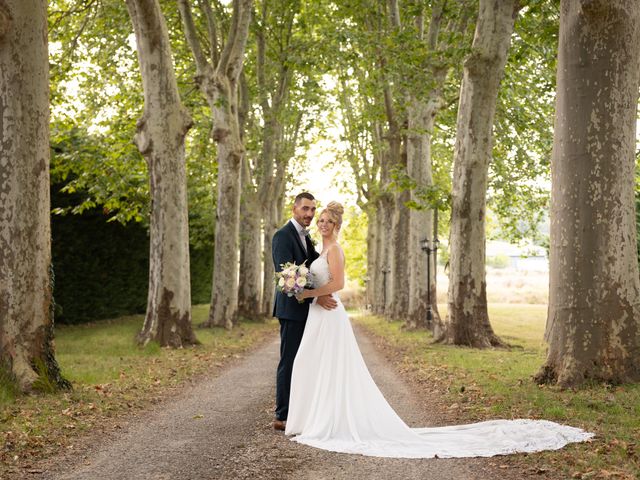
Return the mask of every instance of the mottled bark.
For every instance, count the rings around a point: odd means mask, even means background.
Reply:
[[[380,272],[376,265],[379,233],[378,231],[377,212],[369,204],[365,212],[367,215],[367,272],[365,296],[365,307],[375,312],[375,287],[380,281]]]
[[[253,318],[260,315],[261,298],[262,266],[261,233],[261,208],[255,188],[250,183],[250,174],[245,158],[245,166],[242,177],[243,183],[243,193],[241,201],[240,256],[239,288],[238,307],[239,314],[249,318]]]
[[[498,91],[519,6],[517,0],[507,0],[499,2],[492,0],[481,0],[471,54],[465,59],[457,121],[457,135],[454,153],[454,163],[450,241],[450,279],[448,297],[448,316],[443,340],[448,343],[483,348],[502,345],[501,341],[494,333],[490,324],[487,309],[485,263],[485,222],[488,170],[492,152],[492,129]]]
[[[392,272],[391,293],[391,301],[390,316],[395,319],[400,320],[404,320],[408,316],[409,310],[409,298],[410,288],[408,283],[410,279],[409,254],[410,210],[406,205],[410,198],[410,192],[406,189],[394,195],[395,205],[392,230],[390,239],[392,247],[391,253],[391,268]]]
[[[142,345],[155,340],[162,346],[181,347],[197,343],[191,322],[191,305],[189,251],[188,211],[184,139],[193,122],[181,102],[174,73],[168,33],[158,0],[126,0],[135,33],[145,101],[143,116],[138,121],[135,142],[148,164],[152,205],[150,219],[150,249],[148,301],[145,322],[136,340]]]
[[[375,312],[380,315],[390,315],[391,311],[393,288],[393,272],[391,268],[393,244],[392,230],[394,213],[394,203],[392,194],[380,194],[377,200],[377,210],[376,219],[378,235],[376,246],[376,267],[379,277],[379,281],[375,286]]]
[[[280,226],[277,219],[276,204],[274,204],[269,211],[263,211],[263,258],[264,262],[263,275],[263,294],[261,304],[261,313],[266,316],[271,316],[273,313],[273,306],[275,291],[275,279],[274,281],[275,270],[271,255],[271,250],[272,240],[275,233]]]
[[[39,0],[0,0],[0,368],[9,372],[22,391],[28,391],[49,385],[60,387],[71,387],[62,377],[54,356],[53,331],[49,180],[49,71],[47,40],[47,3]]]
[[[209,103],[213,112],[214,126],[213,137],[217,144],[218,160],[217,199],[214,265],[212,295],[208,326],[222,326],[230,329],[236,321],[238,296],[238,263],[240,207],[240,169],[244,148],[237,125],[237,96],[236,85],[227,78],[218,78],[216,82],[216,93]]]
[[[269,204],[269,208],[264,212],[263,223],[263,249],[264,269],[262,309],[264,315],[269,316],[273,315],[273,306],[275,298],[275,269],[273,264],[271,251],[272,239],[276,232],[289,219],[284,217],[286,178],[286,172],[287,166],[285,161],[277,161],[275,175],[273,201]],[[292,144],[295,145],[298,140],[293,140]],[[289,158],[288,153],[284,158]]]
[[[178,5],[183,22],[186,38],[196,61],[197,71],[196,79],[211,109],[213,120],[212,136],[217,145],[217,158],[218,166],[214,266],[211,305],[208,321],[204,325],[232,328],[236,320],[238,309],[238,285],[240,198],[241,189],[240,180],[242,160],[245,152],[238,117],[238,82],[242,67],[251,16],[252,0],[234,0],[231,23],[224,48],[219,53],[212,47],[211,62],[205,57],[193,19],[189,0],[179,0]],[[207,13],[210,37],[213,38],[214,20],[210,11],[205,9]]]
[[[372,294],[371,299],[373,313],[380,315],[384,315],[384,300],[386,293],[386,289],[385,269],[388,265],[385,255],[385,240],[387,233],[383,227],[383,221],[384,213],[382,202],[379,197],[376,201],[376,208],[375,227],[377,234],[375,241],[375,247],[373,251],[375,255],[374,259],[370,268],[369,275],[375,279],[371,287]],[[375,275],[371,274],[375,271]]]
[[[240,212],[241,223],[240,228],[240,261],[238,303],[238,311],[240,315],[249,318],[255,318],[260,315],[262,262],[261,247],[261,217],[260,213],[261,208],[258,196],[257,188],[252,178],[249,159],[245,154],[243,161],[241,175],[241,186],[242,190]],[[242,132],[246,131],[246,122],[249,116],[250,102],[248,87],[246,77],[243,73],[240,77],[240,98],[239,125]]]
[[[380,168],[380,177],[378,189],[372,200],[376,212],[375,219],[375,227],[377,234],[375,241],[375,256],[374,265],[376,281],[373,286],[373,310],[376,315],[383,315],[389,311],[387,307],[390,298],[391,264],[391,239],[390,234],[392,225],[394,204],[392,196],[385,191],[390,181],[390,165],[387,152],[381,148],[377,155]],[[375,123],[373,132],[375,145],[383,146],[383,128],[382,123]]]
[[[430,329],[436,337],[445,329],[438,311],[436,274],[437,270],[435,251],[428,255],[422,250],[422,240],[427,239],[430,243],[435,239],[434,218],[434,205],[421,205],[429,208],[421,210],[412,209],[410,213],[409,238],[410,292],[409,310],[404,326],[409,329],[424,328]],[[431,82],[431,89],[419,96],[413,94],[409,96],[407,110],[407,172],[418,188],[411,190],[411,201],[416,204],[423,204],[417,194],[419,190],[433,187],[431,149],[431,144],[436,115],[445,105],[442,95],[442,90],[449,68],[446,63],[435,62],[430,65],[428,71]],[[415,20],[417,37],[426,44],[431,52],[438,54],[443,46],[438,42],[445,12],[446,0],[432,3],[428,32],[424,31],[424,17],[421,12]],[[463,16],[458,22],[449,22],[446,29],[463,33],[466,27],[466,21]],[[431,312],[431,319],[426,318],[430,306]]]
[[[284,168],[277,168],[276,157],[276,142],[281,137],[282,131],[281,127],[275,120],[275,115],[280,112],[273,112],[271,108],[263,104],[263,111],[268,115],[269,119],[266,123],[263,130],[262,149],[260,155],[260,169],[259,176],[260,182],[259,193],[260,209],[263,233],[262,244],[263,274],[263,293],[261,301],[261,313],[266,316],[272,316],[275,287],[274,275],[275,271],[271,254],[271,247],[273,236],[282,225],[279,224],[280,217],[278,210],[281,202],[278,197],[282,195],[280,188],[281,183],[279,177],[284,174]]]
[[[640,3],[617,1],[562,1],[561,10],[555,126],[552,159],[552,181],[550,251],[550,289],[546,336],[549,346],[547,361],[536,377],[538,381],[572,387],[589,380],[617,383],[640,380],[640,284],[637,264],[634,186],[636,131],[636,112],[638,101],[640,45]]]
[[[408,307],[408,296],[399,290],[406,287],[406,276],[402,279],[401,274],[406,275],[408,258],[395,254],[396,248],[406,251],[402,236],[408,234],[408,222],[403,221],[408,217],[408,212],[397,213],[401,209],[406,209],[399,198],[403,194],[391,193],[391,170],[403,167],[401,126],[403,122],[399,119],[395,108],[391,81],[384,80],[383,88],[384,108],[388,127],[386,134],[387,148],[383,156],[383,163],[381,171],[381,193],[379,201],[379,213],[381,213],[381,227],[385,229],[385,233],[380,239],[380,244],[383,249],[381,253],[384,262],[381,268],[390,270],[389,274],[383,277],[383,313],[390,318],[401,316],[403,307]],[[393,244],[397,241],[401,242],[399,246]],[[398,24],[393,26],[398,29]],[[382,58],[381,63],[386,63]]]

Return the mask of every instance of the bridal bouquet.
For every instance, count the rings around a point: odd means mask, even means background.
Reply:
[[[312,275],[308,268],[304,264],[300,265],[290,262],[281,265],[282,269],[281,271],[275,273],[276,284],[279,291],[285,294],[289,297],[293,297],[302,292],[305,286],[311,286],[312,282]],[[304,301],[297,300],[301,303]]]

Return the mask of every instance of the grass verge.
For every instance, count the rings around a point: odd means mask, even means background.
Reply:
[[[10,382],[0,376],[0,478],[20,472],[31,471],[37,473],[37,461],[64,450],[72,450],[84,433],[117,429],[119,418],[158,401],[175,387],[202,374],[213,374],[231,360],[240,357],[242,353],[259,344],[276,331],[276,321],[245,321],[231,331],[220,329],[197,329],[196,334],[202,345],[193,348],[177,349],[160,348],[156,343],[142,348],[135,345],[134,337],[143,324],[143,316],[136,315],[82,325],[58,327],[56,333],[56,355],[64,376],[73,383],[73,391],[27,396],[17,395]],[[203,322],[208,315],[208,306],[194,306],[192,313],[194,325]]]
[[[596,440],[588,443],[570,445],[559,451],[504,457],[499,461],[537,473],[543,478],[610,479],[640,479],[640,458],[637,451],[637,440],[640,436],[640,385],[593,385],[577,390],[561,390],[555,387],[539,386],[533,382],[532,377],[545,360],[546,347],[542,339],[545,325],[546,305],[493,304],[490,308],[490,319],[495,332],[514,347],[509,350],[479,350],[433,344],[431,334],[421,331],[405,331],[399,322],[390,323],[378,316],[354,315],[354,321],[376,337],[399,368],[427,395],[439,395],[443,400],[442,407],[446,417],[460,423],[499,418],[533,418],[546,419],[584,428],[597,434]],[[441,315],[446,315],[446,305],[440,308]]]

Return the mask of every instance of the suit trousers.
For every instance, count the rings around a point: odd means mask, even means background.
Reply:
[[[286,420],[288,415],[292,371],[294,360],[301,342],[306,323],[306,318],[304,321],[296,320],[279,319],[280,325],[280,336],[281,340],[280,349],[280,361],[277,368],[276,387],[276,404],[275,417],[279,420]]]

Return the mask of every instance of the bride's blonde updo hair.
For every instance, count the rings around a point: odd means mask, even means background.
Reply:
[[[335,224],[335,234],[339,233],[342,223],[344,210],[343,206],[339,203],[332,200],[325,208],[320,215],[326,213],[329,217]]]

